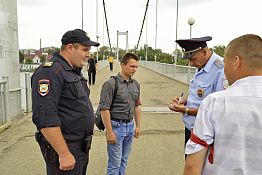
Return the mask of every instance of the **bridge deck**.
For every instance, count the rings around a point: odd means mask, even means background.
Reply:
[[[180,114],[170,112],[167,105],[172,97],[180,95],[183,91],[187,96],[188,87],[184,84],[178,82],[142,67],[139,68],[134,78],[138,80],[141,84],[142,115],[141,128],[141,137],[134,142],[127,169],[127,175],[132,175],[136,174],[143,175],[173,175],[182,174],[184,162],[184,155],[183,151],[184,139],[184,127],[182,123]],[[0,172],[4,175],[16,174],[23,175],[45,175],[45,166],[38,147],[34,139],[34,132],[35,128],[31,121],[31,113],[21,120],[16,121],[11,127],[4,132],[0,134]],[[96,130],[94,136],[92,147],[90,154],[90,162],[88,168],[88,175],[100,175],[105,174],[107,161],[106,144],[104,133]],[[103,82],[108,79],[111,75],[115,75],[119,70],[119,66],[115,63],[115,69],[111,72],[106,68],[98,72],[96,84],[91,86],[91,100],[96,107],[99,101],[99,95]]]

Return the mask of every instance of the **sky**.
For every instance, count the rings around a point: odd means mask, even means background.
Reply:
[[[148,14],[142,34],[139,46],[147,44],[153,48],[162,49],[162,52],[171,53],[175,50],[176,30],[177,28],[177,39],[188,39],[190,36],[190,27],[188,23],[189,18],[194,18],[196,22],[192,25],[191,36],[193,37],[212,36],[212,40],[208,42],[208,47],[213,47],[217,45],[226,45],[233,39],[244,34],[252,33],[262,36],[261,7],[261,0],[178,0],[178,18],[177,11],[176,0],[149,0]],[[82,29],[82,6],[83,8],[83,29],[88,33],[92,40],[97,40],[96,35],[99,35],[98,41],[102,45],[109,46],[108,41],[104,17],[103,0],[83,0],[83,7],[82,0],[17,0],[18,24],[19,49],[27,49],[31,48],[36,49],[40,49],[40,37],[42,42],[42,47],[47,47],[51,46],[60,47],[61,43],[61,37],[66,31],[78,28]],[[146,7],[147,0],[105,0],[105,5],[108,21],[109,30],[112,47],[116,47],[117,39],[117,31],[124,32],[128,31],[128,46],[131,50],[137,44]],[[119,47],[125,49],[126,47],[126,37],[121,35],[119,38]],[[176,19],[178,19],[178,24],[176,28]],[[91,49],[95,51],[96,47]]]

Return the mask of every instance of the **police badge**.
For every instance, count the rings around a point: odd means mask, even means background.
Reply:
[[[50,87],[50,81],[47,79],[41,79],[40,81],[39,79],[38,87],[38,91],[41,96],[45,96],[49,93]]]
[[[198,89],[197,92],[198,95],[201,99],[204,95],[204,90],[202,89]]]

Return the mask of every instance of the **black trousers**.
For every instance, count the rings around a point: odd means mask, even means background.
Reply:
[[[93,84],[94,85],[95,84],[96,76],[96,70],[88,70],[89,84]]]
[[[110,67],[111,72],[113,69],[113,63],[109,63]]]
[[[82,142],[68,142],[67,145],[70,151],[73,155],[76,161],[76,163],[74,169],[69,171],[62,171],[59,169],[59,165],[58,156],[49,146],[47,149],[46,145],[42,144],[40,144],[40,147],[41,151],[46,163],[46,167],[47,175],[86,175],[86,172],[89,159],[89,150],[88,152],[84,152],[83,150],[83,146]]]
[[[186,146],[187,141],[190,139],[191,134],[191,130],[188,130],[185,126],[185,141],[184,145]],[[185,160],[187,156],[185,153]]]

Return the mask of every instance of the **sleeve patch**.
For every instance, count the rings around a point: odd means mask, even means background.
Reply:
[[[41,96],[45,96],[49,93],[50,87],[50,80],[46,79],[41,79],[40,81],[39,79],[38,86],[38,92]]]

